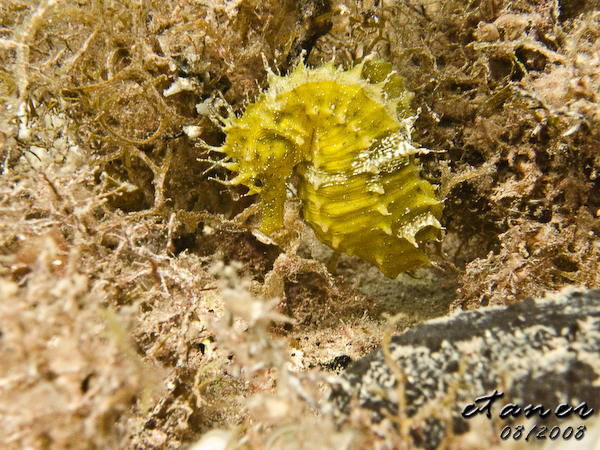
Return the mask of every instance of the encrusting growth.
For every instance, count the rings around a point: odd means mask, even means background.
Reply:
[[[381,347],[352,364],[333,387],[330,397],[334,415],[341,424],[354,410],[363,409],[374,429],[384,429],[386,425],[408,426],[411,448],[434,450],[440,448],[474,448],[471,444],[460,446],[457,438],[471,430],[480,442],[485,442],[486,424],[499,436],[502,429],[517,431],[519,426],[536,431],[531,436],[532,440],[545,439],[553,428],[559,428],[563,441],[570,438],[569,433],[580,431],[578,441],[584,435],[586,420],[577,420],[571,424],[556,420],[558,410],[573,412],[572,418],[581,419],[576,411],[586,411],[587,417],[600,408],[600,366],[598,356],[600,349],[600,290],[569,289],[536,301],[531,298],[507,307],[482,308],[424,322],[390,339]],[[486,411],[485,396],[499,399],[494,406]],[[448,441],[452,435],[456,439],[453,446]],[[500,416],[504,407],[510,414]],[[477,422],[475,416],[480,416],[485,422]],[[581,448],[592,448],[587,444],[579,444]],[[488,419],[483,411],[491,413]]]
[[[218,164],[238,174],[228,183],[247,186],[250,194],[261,194],[263,211],[261,231],[268,234],[282,227],[287,182],[295,169],[299,176],[299,196],[303,202],[303,216],[320,240],[338,253],[356,255],[378,267],[388,277],[395,277],[401,272],[419,267],[429,261],[424,249],[426,242],[440,240],[442,207],[432,185],[420,177],[418,168],[413,161],[413,155],[427,150],[415,148],[409,141],[414,118],[408,105],[413,94],[405,90],[403,78],[393,72],[390,64],[380,60],[361,61],[347,71],[336,70],[333,61],[315,69],[307,68],[302,60],[288,76],[278,76],[269,70],[268,76],[269,88],[261,94],[256,102],[248,105],[242,116],[216,116],[226,134],[226,142],[215,150],[226,155]]]

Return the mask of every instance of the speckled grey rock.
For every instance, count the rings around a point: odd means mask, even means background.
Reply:
[[[540,404],[551,412],[543,418],[537,412],[529,420],[523,415],[498,419],[502,424],[515,426],[519,423],[538,423],[548,426],[559,422],[554,411],[563,402],[574,407],[586,402],[580,411],[587,411],[589,416],[597,415],[600,404],[600,290],[587,291],[572,289],[542,300],[529,299],[506,308],[485,308],[423,323],[391,339],[390,348],[391,359],[396,365],[395,372],[387,362],[381,348],[352,364],[334,387],[331,397],[337,417],[341,421],[351,413],[350,408],[359,406],[367,410],[374,425],[389,417],[398,415],[397,373],[401,373],[405,381],[406,416],[411,419],[411,438],[416,448],[436,449],[447,433],[446,424],[452,423],[452,434],[456,436],[469,431],[472,418],[466,418],[460,413],[482,408],[475,414],[485,416],[484,401],[475,402],[476,398],[491,394],[495,390],[505,394],[488,408],[492,418],[498,418],[504,406],[512,402],[522,407]],[[419,416],[419,425],[414,424]]]

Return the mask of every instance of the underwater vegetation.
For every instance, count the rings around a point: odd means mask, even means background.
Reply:
[[[520,301],[571,285],[600,286],[600,157],[597,150],[600,125],[600,17],[598,0],[447,0],[259,0],[252,2],[233,0],[3,0],[0,7],[0,361],[0,448],[86,449],[187,449],[206,432],[221,436],[220,448],[256,449],[297,448],[381,450],[428,445],[422,439],[451,419],[453,395],[466,391],[450,384],[462,376],[434,347],[420,345],[443,327],[467,368],[494,363],[508,382],[524,380],[502,362],[525,363],[521,358],[503,358],[502,350],[523,328],[505,328],[496,314],[461,314],[491,336],[491,355],[469,351],[478,340],[459,319],[416,325],[454,310],[518,303],[515,318],[533,311],[539,324],[561,308]],[[420,376],[423,395],[406,401],[412,406],[433,394],[413,417],[392,416],[403,398],[368,382],[371,372],[358,370],[361,359],[376,347],[384,383],[431,357],[449,370],[435,379],[443,388],[429,390],[427,375]],[[328,382],[347,382],[354,373],[369,394],[384,393],[382,409],[352,408],[340,428],[326,411]],[[469,433],[446,426],[443,441],[450,448],[493,449],[499,435],[492,428],[482,437],[474,420]],[[564,360],[588,393],[594,372],[578,358]],[[244,154],[234,143],[245,135],[253,150],[270,143],[270,161]],[[575,334],[550,335],[552,344],[586,337],[598,328],[592,317]],[[407,253],[410,266],[428,266],[387,279],[375,264],[391,275],[406,267],[392,245]],[[196,145],[198,140],[227,151],[224,166],[213,167],[215,155]],[[518,348],[532,352],[548,349],[542,332]],[[220,127],[214,126],[208,106],[215,97],[223,98]],[[280,116],[260,99],[269,94],[292,116]],[[254,125],[261,110],[268,124],[255,127],[261,136],[240,128],[243,121]],[[337,274],[326,263],[337,245]],[[451,272],[436,259],[441,254],[457,268]],[[396,433],[396,425],[414,429],[412,437]],[[381,313],[403,317],[390,327]],[[411,361],[392,363],[399,352],[411,355]],[[564,374],[550,380],[563,393]],[[553,357],[575,358],[575,352],[551,352]],[[386,338],[399,350],[385,356]],[[398,339],[390,336],[407,328],[416,331]],[[545,374],[540,357],[528,361]],[[415,203],[405,215],[398,204]],[[377,425],[371,418],[380,413],[387,417]],[[357,362],[344,379],[337,374]],[[594,367],[593,353],[580,353]],[[266,72],[263,55],[277,75]],[[361,209],[360,224],[349,211]],[[354,126],[345,109],[361,120]],[[347,160],[336,150],[350,148]],[[237,185],[216,182],[238,178]],[[357,107],[346,93],[362,100]]]

